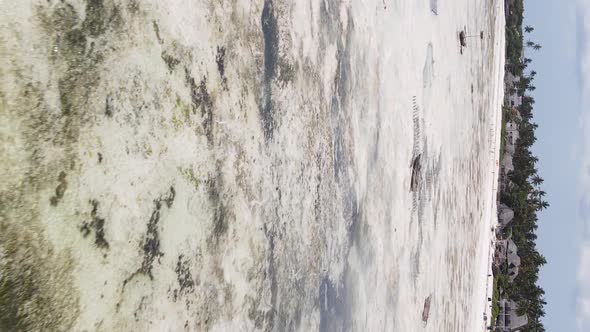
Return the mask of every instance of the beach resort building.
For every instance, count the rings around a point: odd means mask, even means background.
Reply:
[[[520,77],[518,76],[516,76],[509,71],[506,71],[505,78],[505,86],[509,88],[512,87],[514,87],[516,83],[520,81]]]
[[[505,88],[507,92],[505,101],[507,106],[518,108],[522,103],[522,97],[517,94],[515,90],[517,84],[520,80],[520,76],[516,76],[509,72],[506,73],[505,80]]]
[[[502,299],[498,302],[500,310],[496,322],[496,332],[512,332],[517,331],[521,328],[528,324],[528,318],[525,313],[525,315],[518,315],[517,311],[518,307],[517,303],[511,300]]]
[[[496,248],[494,256],[494,265],[499,268],[502,264],[502,263],[506,261],[506,240],[498,240],[496,243]]]
[[[497,241],[496,245],[496,249],[494,257],[494,263],[496,267],[500,267],[505,264],[506,272],[509,277],[510,282],[514,281],[517,276],[519,272],[519,268],[521,264],[521,260],[517,253],[517,248],[514,242],[510,239],[506,240],[501,240]]]
[[[517,122],[512,121],[508,121],[506,125],[506,142],[505,151],[510,154],[513,155],[515,151],[516,147],[516,143],[519,137],[519,127]]]
[[[512,154],[507,152],[504,154],[504,158],[502,161],[502,165],[503,169],[502,169],[507,176],[509,172],[514,171],[514,164],[512,161]]]
[[[514,170],[513,159],[513,155],[505,151],[500,167],[499,175],[498,179],[499,183],[499,188],[501,192],[505,191],[509,188],[508,187],[509,182],[508,175],[509,172]]]
[[[513,159],[513,155],[507,152],[506,152],[503,159],[502,164],[503,168],[505,174],[508,175],[509,172],[514,170]]]
[[[505,150],[500,167],[499,178],[499,185],[500,191],[504,191],[508,189],[508,185],[509,181],[507,176],[509,172],[514,170],[513,160],[513,156],[516,150],[516,145],[519,138],[519,124],[522,119],[520,113],[514,108],[512,108],[511,120],[506,123],[505,136]]]
[[[522,103],[522,97],[517,95],[516,93],[513,93],[509,95],[508,100],[508,105],[512,107],[519,107]]]
[[[514,211],[506,205],[502,203],[499,206],[498,210],[498,214],[499,228],[500,230],[504,228],[513,220],[514,216]]]

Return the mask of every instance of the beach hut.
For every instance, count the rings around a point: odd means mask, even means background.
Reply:
[[[514,216],[514,211],[511,209],[506,205],[502,203],[499,207],[498,212],[498,220],[501,228],[505,227],[513,220]]]
[[[521,264],[521,260],[517,253],[517,246],[512,240],[508,240],[507,244],[506,257],[506,261],[508,265],[508,271],[509,279],[512,283],[517,276],[519,272],[519,268]]]
[[[503,332],[516,331],[524,326],[528,324],[528,318],[525,313],[525,315],[518,315],[517,311],[518,309],[518,305],[515,301],[503,299],[498,302],[499,310],[500,308],[496,321],[496,331]]]

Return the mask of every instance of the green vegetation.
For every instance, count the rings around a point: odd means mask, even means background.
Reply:
[[[506,57],[507,63],[514,65],[519,64],[521,55],[523,52],[523,31],[522,26],[524,7],[523,0],[518,0],[514,1],[508,1],[508,14],[506,17]],[[517,76],[522,73],[522,69],[519,70],[519,66],[510,67],[510,71]]]
[[[524,41],[522,25],[524,8],[522,0],[513,0],[508,2],[508,11],[506,19],[506,38],[507,44],[506,55],[507,59],[506,70],[519,79],[509,93],[515,93],[522,98],[522,104],[517,108],[522,118],[518,122],[519,134],[513,159],[514,171],[508,172],[509,186],[500,196],[502,202],[514,210],[514,220],[503,232],[503,237],[512,239],[518,248],[518,254],[521,259],[519,273],[512,283],[510,282],[505,268],[500,268],[494,280],[494,299],[498,295],[518,302],[519,314],[527,314],[529,323],[519,330],[525,332],[541,332],[546,331],[540,319],[545,315],[544,308],[544,290],[537,285],[539,268],[547,262],[537,250],[536,245],[538,222],[537,212],[550,207],[544,198],[546,194],[541,188],[543,180],[539,175],[536,165],[539,159],[531,153],[531,147],[536,142],[535,131],[538,125],[533,122],[533,108],[535,101],[528,93],[536,89],[532,84],[537,72],[532,69],[527,75],[526,71],[532,60],[524,56],[525,46],[533,50],[540,50],[542,46],[529,40]],[[512,114],[510,108],[503,111],[502,146],[505,142],[505,123]],[[534,28],[526,25],[524,33],[532,33]],[[494,302],[493,313],[496,309],[497,302]]]
[[[33,221],[25,218],[20,219],[27,227],[17,223],[4,223],[5,217],[15,217],[21,215],[8,212],[0,208],[0,251],[2,255],[0,263],[0,331],[65,331],[71,329],[78,311],[78,299],[71,272],[74,267],[69,256],[56,254],[52,246],[44,237],[37,226],[33,225]],[[18,206],[10,201],[10,206]]]
[[[498,281],[499,277],[500,276],[496,275],[494,276],[493,287],[492,309],[491,323],[491,327],[495,327],[495,323],[499,313],[499,290]]]
[[[507,122],[511,120],[510,109],[507,107],[503,107],[502,110],[502,118],[501,135],[500,156],[500,162],[502,162],[504,157],[505,148],[506,142],[506,128]]]
[[[510,283],[508,275],[499,271],[494,273],[493,290],[492,305],[492,309],[491,326],[494,327],[498,316],[500,311],[499,303],[501,295],[505,299],[506,297],[510,298],[509,293],[510,289],[509,287]]]

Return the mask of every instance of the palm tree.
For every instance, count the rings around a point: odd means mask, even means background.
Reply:
[[[520,88],[521,94],[524,94],[525,89],[529,86],[534,79],[535,78],[531,77],[523,76],[525,77],[521,77],[521,78],[518,82],[518,87]]]
[[[534,191],[530,192],[530,197],[528,198],[535,200],[540,199],[546,196],[546,192],[542,190],[532,190]],[[539,204],[542,202],[538,201],[536,202]]]
[[[540,201],[538,205],[538,209],[541,210],[546,209],[550,206],[548,202],[544,201]]]
[[[523,69],[526,69],[527,65],[526,63],[519,63],[521,64],[517,64],[516,66],[521,72],[525,70]]]
[[[534,175],[531,180],[533,184],[537,186],[543,183],[544,182],[544,178],[543,180],[539,175]]]
[[[543,47],[539,44],[535,44],[533,47],[533,49],[538,51],[539,50]]]
[[[535,101],[533,97],[529,96],[523,96],[523,103],[530,104],[531,104],[531,105],[535,103]]]
[[[537,88],[534,86],[530,85],[525,88],[529,91],[533,91]]]
[[[537,73],[536,71],[532,70],[530,73],[530,75],[531,77],[535,77]]]
[[[535,46],[535,43],[534,42],[529,40],[529,41],[526,42],[526,46],[531,47]]]
[[[529,25],[528,25],[526,26],[525,27],[525,32],[530,33],[535,29],[531,26]]]

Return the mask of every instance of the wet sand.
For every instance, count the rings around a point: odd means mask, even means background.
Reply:
[[[489,233],[493,211],[499,106],[502,98],[503,8],[488,1],[439,2],[435,15],[427,2],[388,1],[287,3],[278,1],[106,1],[24,2],[0,5],[0,136],[2,143],[0,202],[0,311],[2,327],[36,330],[143,331],[266,330],[474,331],[482,327]],[[469,32],[484,30],[486,38],[470,41],[461,55],[457,35],[466,26]],[[423,323],[424,300],[431,296],[428,321]],[[411,167],[419,155],[419,167]]]

